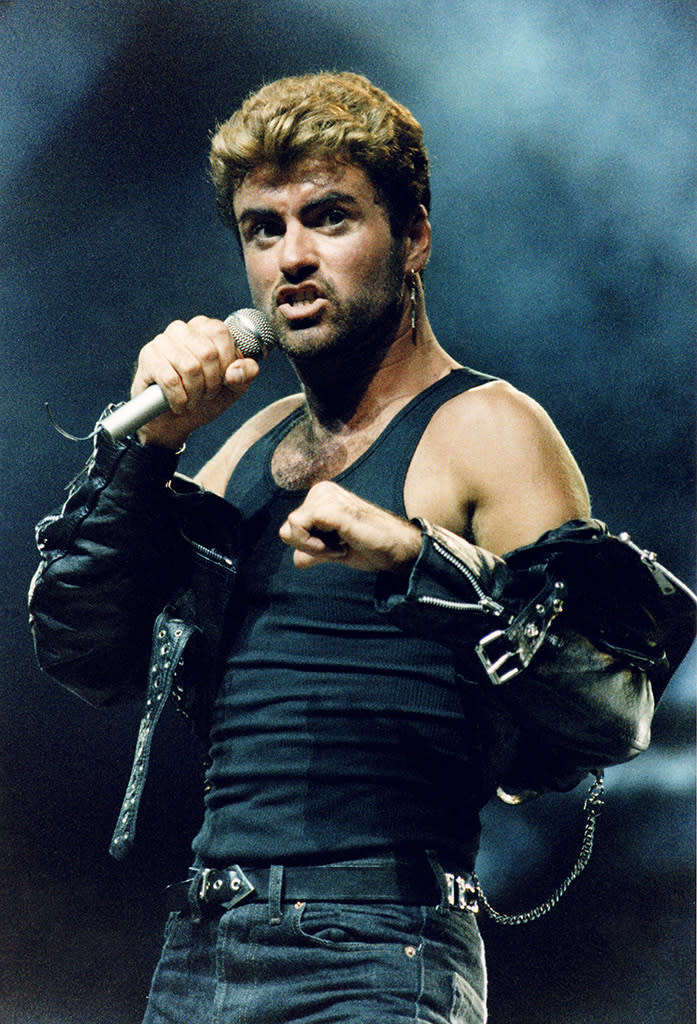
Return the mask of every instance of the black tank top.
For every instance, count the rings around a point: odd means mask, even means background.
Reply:
[[[375,575],[329,563],[302,572],[293,567],[292,552],[278,539],[278,530],[290,511],[300,505],[307,491],[285,491],[272,480],[271,458],[279,442],[303,414],[301,408],[290,414],[247,452],[232,475],[226,496],[242,511],[245,554],[241,570],[246,606],[242,622],[230,640],[226,671],[214,706],[205,818],[193,849],[207,864],[331,860],[382,852],[434,849],[465,868],[472,865],[478,838],[478,812],[481,801],[474,737],[455,676],[450,652],[443,646],[409,636],[383,620],[374,606]],[[403,517],[404,480],[415,449],[434,412],[449,399],[492,378],[460,368],[435,383],[406,404],[363,455],[334,479],[345,488]]]

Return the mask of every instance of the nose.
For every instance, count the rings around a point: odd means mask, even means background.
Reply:
[[[300,281],[318,268],[319,260],[314,235],[311,229],[298,222],[292,222],[287,224],[282,240],[280,254],[280,269],[287,280],[294,282]]]

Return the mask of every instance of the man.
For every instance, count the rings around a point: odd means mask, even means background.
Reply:
[[[428,164],[419,126],[409,112],[358,75],[324,73],[273,82],[256,93],[215,134],[211,157],[219,208],[239,236],[251,293],[298,374],[302,390],[263,409],[233,434],[192,484],[173,476],[177,454],[193,431],[218,417],[254,382],[259,366],[240,355],[224,322],[206,317],[174,322],[141,351],[131,393],[159,383],[171,408],[116,444],[99,431],[89,470],[62,510],[38,528],[42,560],[31,594],[32,623],[41,664],[68,687],[101,705],[148,688],[134,768],[112,847],[118,857],[131,845],[153,729],[170,692],[209,744],[205,810],[190,878],[171,889],[167,941],[152,985],[146,1022],[485,1021],[486,981],[471,880],[478,839],[478,811],[499,786],[568,789],[594,768],[633,756],[648,745],[654,701],[686,647],[666,625],[649,635],[659,616],[652,571],[592,520],[584,480],[561,436],[540,406],[504,382],[463,368],[439,346],[428,321],[421,278],[430,253]],[[641,610],[623,619],[612,600],[589,616],[582,606],[577,547],[598,599],[607,569],[596,549],[621,562],[622,594],[642,592]]]

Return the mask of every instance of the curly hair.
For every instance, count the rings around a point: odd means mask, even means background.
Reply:
[[[402,238],[412,216],[421,203],[428,211],[430,207],[429,165],[421,126],[407,109],[361,75],[349,72],[320,72],[283,78],[254,91],[227,121],[217,127],[212,139],[210,161],[218,212],[227,225],[237,230],[233,207],[234,194],[248,173],[262,164],[285,170],[304,157],[328,157],[362,167],[387,211],[393,236]]]

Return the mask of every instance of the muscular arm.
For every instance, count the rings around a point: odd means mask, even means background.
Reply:
[[[590,502],[583,477],[565,442],[545,411],[529,398],[504,384],[492,399],[491,407],[483,425],[488,462],[482,457],[480,474],[476,477],[478,489],[471,523],[473,536],[477,543],[498,555],[535,541],[544,532],[574,518],[587,518],[590,514]]]
[[[405,504],[409,517],[420,516],[445,527],[499,556],[536,540],[543,533],[571,519],[589,517],[590,505],[585,483],[573,456],[549,416],[537,403],[503,381],[495,381],[465,393],[442,407],[433,419],[416,452],[405,484]]]

